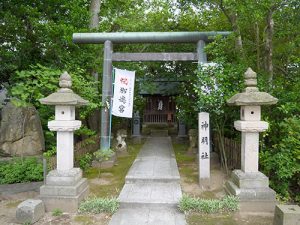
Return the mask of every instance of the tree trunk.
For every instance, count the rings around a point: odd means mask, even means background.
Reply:
[[[92,0],[90,6],[90,10],[91,18],[89,28],[91,29],[95,29],[99,28],[99,17],[101,2],[101,0]]]
[[[257,67],[258,72],[260,69],[260,64],[261,66],[260,61],[260,39],[259,30],[260,32],[258,22],[255,23],[256,39],[256,55],[257,53],[256,57],[257,63],[256,61]]]
[[[236,36],[236,48],[239,53],[241,53],[241,54],[244,59],[243,45],[242,38],[240,30],[240,28],[237,21],[238,21],[238,17],[236,12],[229,11],[229,10],[225,8],[223,1],[224,0],[220,0],[219,5],[220,8],[229,21]]]
[[[97,29],[99,28],[99,24],[100,20],[99,21],[99,16],[101,5],[101,0],[91,0],[90,9],[90,14],[91,16],[89,26],[90,30]],[[100,109],[95,109],[89,116],[87,119],[87,123],[89,128],[97,132],[98,134],[100,131],[100,115],[101,117]],[[95,80],[95,81],[99,81],[99,75],[95,68],[91,73]],[[96,89],[98,90],[98,83]]]
[[[267,24],[266,33],[265,52],[266,50],[266,69],[269,75],[269,76],[268,80],[270,85],[272,85],[273,77],[273,62],[272,58],[273,54],[273,42],[272,44],[274,29],[274,21],[273,19],[274,7],[271,7],[269,11],[268,12],[266,19]]]
[[[221,165],[227,174],[229,174],[227,159],[226,151],[225,149],[225,145],[224,140],[225,142],[224,133],[224,128],[223,126],[218,124],[218,122],[216,122],[217,132],[219,143],[219,145],[220,149],[219,149],[221,160]]]
[[[237,23],[237,16],[236,14],[232,14],[231,16],[230,14],[230,20],[233,30],[236,35],[236,49],[240,52],[242,53],[243,51],[243,46],[241,34],[240,29]]]

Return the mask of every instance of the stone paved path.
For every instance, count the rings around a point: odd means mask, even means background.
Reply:
[[[126,177],[126,182],[119,196],[120,205],[120,209],[115,213],[110,222],[109,225],[185,225],[186,223],[184,215],[178,211],[177,206],[178,202],[182,195],[180,184],[180,179],[177,165],[170,137],[149,137],[140,152],[129,171]]]

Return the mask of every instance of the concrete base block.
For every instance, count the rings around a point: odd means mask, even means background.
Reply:
[[[240,188],[262,188],[269,187],[269,180],[267,176],[260,172],[250,173],[246,173],[240,170],[234,170],[231,175],[231,178],[234,183]]]
[[[75,196],[82,192],[87,186],[87,180],[86,178],[82,178],[78,183],[73,186],[69,186],[49,185],[44,185],[40,187],[40,195],[45,196]]]
[[[52,211],[55,209],[60,209],[64,212],[76,212],[78,208],[80,203],[88,194],[89,190],[88,183],[86,178],[82,178],[82,171],[78,168],[74,168],[77,173],[65,173],[63,174],[51,171],[48,175],[46,179],[46,184],[40,188],[40,199],[44,201],[46,211]],[[73,179],[71,178],[73,174]]]
[[[40,200],[29,199],[19,204],[16,211],[16,217],[17,221],[23,224],[28,223],[32,224],[36,222],[45,215],[45,208],[43,202]]]
[[[169,136],[168,130],[158,129],[151,129],[151,136],[154,137],[165,137]]]
[[[274,218],[273,225],[300,225],[300,207],[297,205],[276,205]]]
[[[40,196],[40,197],[43,201],[45,205],[45,208],[47,212],[50,212],[56,209],[59,209],[63,211],[64,212],[68,212],[73,213],[77,212],[80,202],[85,199],[88,195],[89,189],[87,186],[82,192],[75,196]]]
[[[140,135],[138,136],[132,136],[132,142],[135,144],[141,144],[142,142],[142,136]]]
[[[249,201],[251,200],[245,201],[240,201],[239,204],[239,211],[242,213],[259,213],[265,213],[263,214],[273,215],[274,213],[276,203],[277,204],[276,200],[261,200],[255,199],[257,200]]]
[[[117,158],[117,154],[114,154],[112,157],[107,160],[101,161],[101,162],[97,160],[93,160],[92,163],[92,167],[106,169],[106,168],[110,168],[114,166],[116,162]]]
[[[225,183],[225,191],[229,194],[234,195],[239,197],[240,201],[240,211],[247,212],[262,212],[273,213],[275,209],[276,199],[276,192],[269,187],[269,181],[267,177],[263,174],[259,172],[255,173],[245,173],[240,170],[234,170],[231,175],[231,179]]]
[[[74,168],[68,171],[63,171],[53,170],[49,172],[46,178],[46,185],[50,185],[53,186],[57,185],[62,186],[66,185],[67,186],[73,185],[79,182],[79,181],[82,177],[82,170],[79,168]]]

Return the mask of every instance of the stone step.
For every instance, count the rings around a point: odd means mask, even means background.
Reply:
[[[171,157],[167,158],[151,157],[153,158],[147,157],[149,158],[139,158],[135,160],[126,177],[126,183],[130,183],[138,181],[151,182],[151,181],[164,182],[169,182],[178,181],[179,183],[180,178],[179,173],[177,168],[177,164],[175,158]]]
[[[123,188],[120,194],[118,199],[121,207],[134,207],[165,206],[176,207],[179,201],[182,196],[181,188],[178,182],[171,182],[167,183],[159,182],[137,182],[133,183],[126,183]]]
[[[112,219],[108,225],[186,225],[185,216],[176,209],[167,207],[157,207],[153,208],[151,207],[149,208],[126,208],[128,209],[123,208],[119,209],[118,212],[113,215]]]
[[[151,136],[154,137],[165,137],[169,136],[168,131],[169,130],[161,129],[151,129]]]

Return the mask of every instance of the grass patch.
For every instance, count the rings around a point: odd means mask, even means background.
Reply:
[[[75,217],[74,220],[76,222],[84,224],[93,224],[93,220],[89,217],[91,216],[83,215],[79,215]]]
[[[186,183],[197,183],[198,181],[198,175],[197,168],[192,166],[188,166],[190,165],[186,166],[179,166],[179,171],[181,176],[185,178],[184,179]]]
[[[204,199],[191,197],[187,195],[183,195],[179,203],[179,208],[181,211],[186,213],[191,212],[197,212],[208,213],[208,214],[213,213],[230,212],[235,211],[238,209],[238,205],[239,199],[235,196],[231,196],[229,195],[220,200],[218,199]]]
[[[5,206],[7,208],[15,208],[23,201],[20,200],[16,200],[18,201],[12,201],[8,202]]]
[[[122,188],[125,182],[125,177],[129,170],[132,164],[136,158],[143,144],[128,144],[128,151],[129,155],[124,157],[117,158],[117,164],[111,168],[104,169],[94,168],[89,168],[84,172],[84,176],[89,179],[101,178],[105,178],[105,174],[111,174],[111,182],[106,185],[100,185],[90,184],[90,192],[94,195],[98,197],[106,197],[117,196]]]
[[[119,207],[119,203],[116,198],[101,198],[93,197],[95,198],[90,198],[81,203],[79,209],[79,213],[91,213],[96,214],[104,212],[113,214],[114,213],[116,212]]]
[[[187,152],[188,146],[187,144],[183,144],[173,143],[173,147],[175,154],[177,162],[179,165],[182,164],[191,163],[195,161],[195,156],[190,156],[186,154]]]

